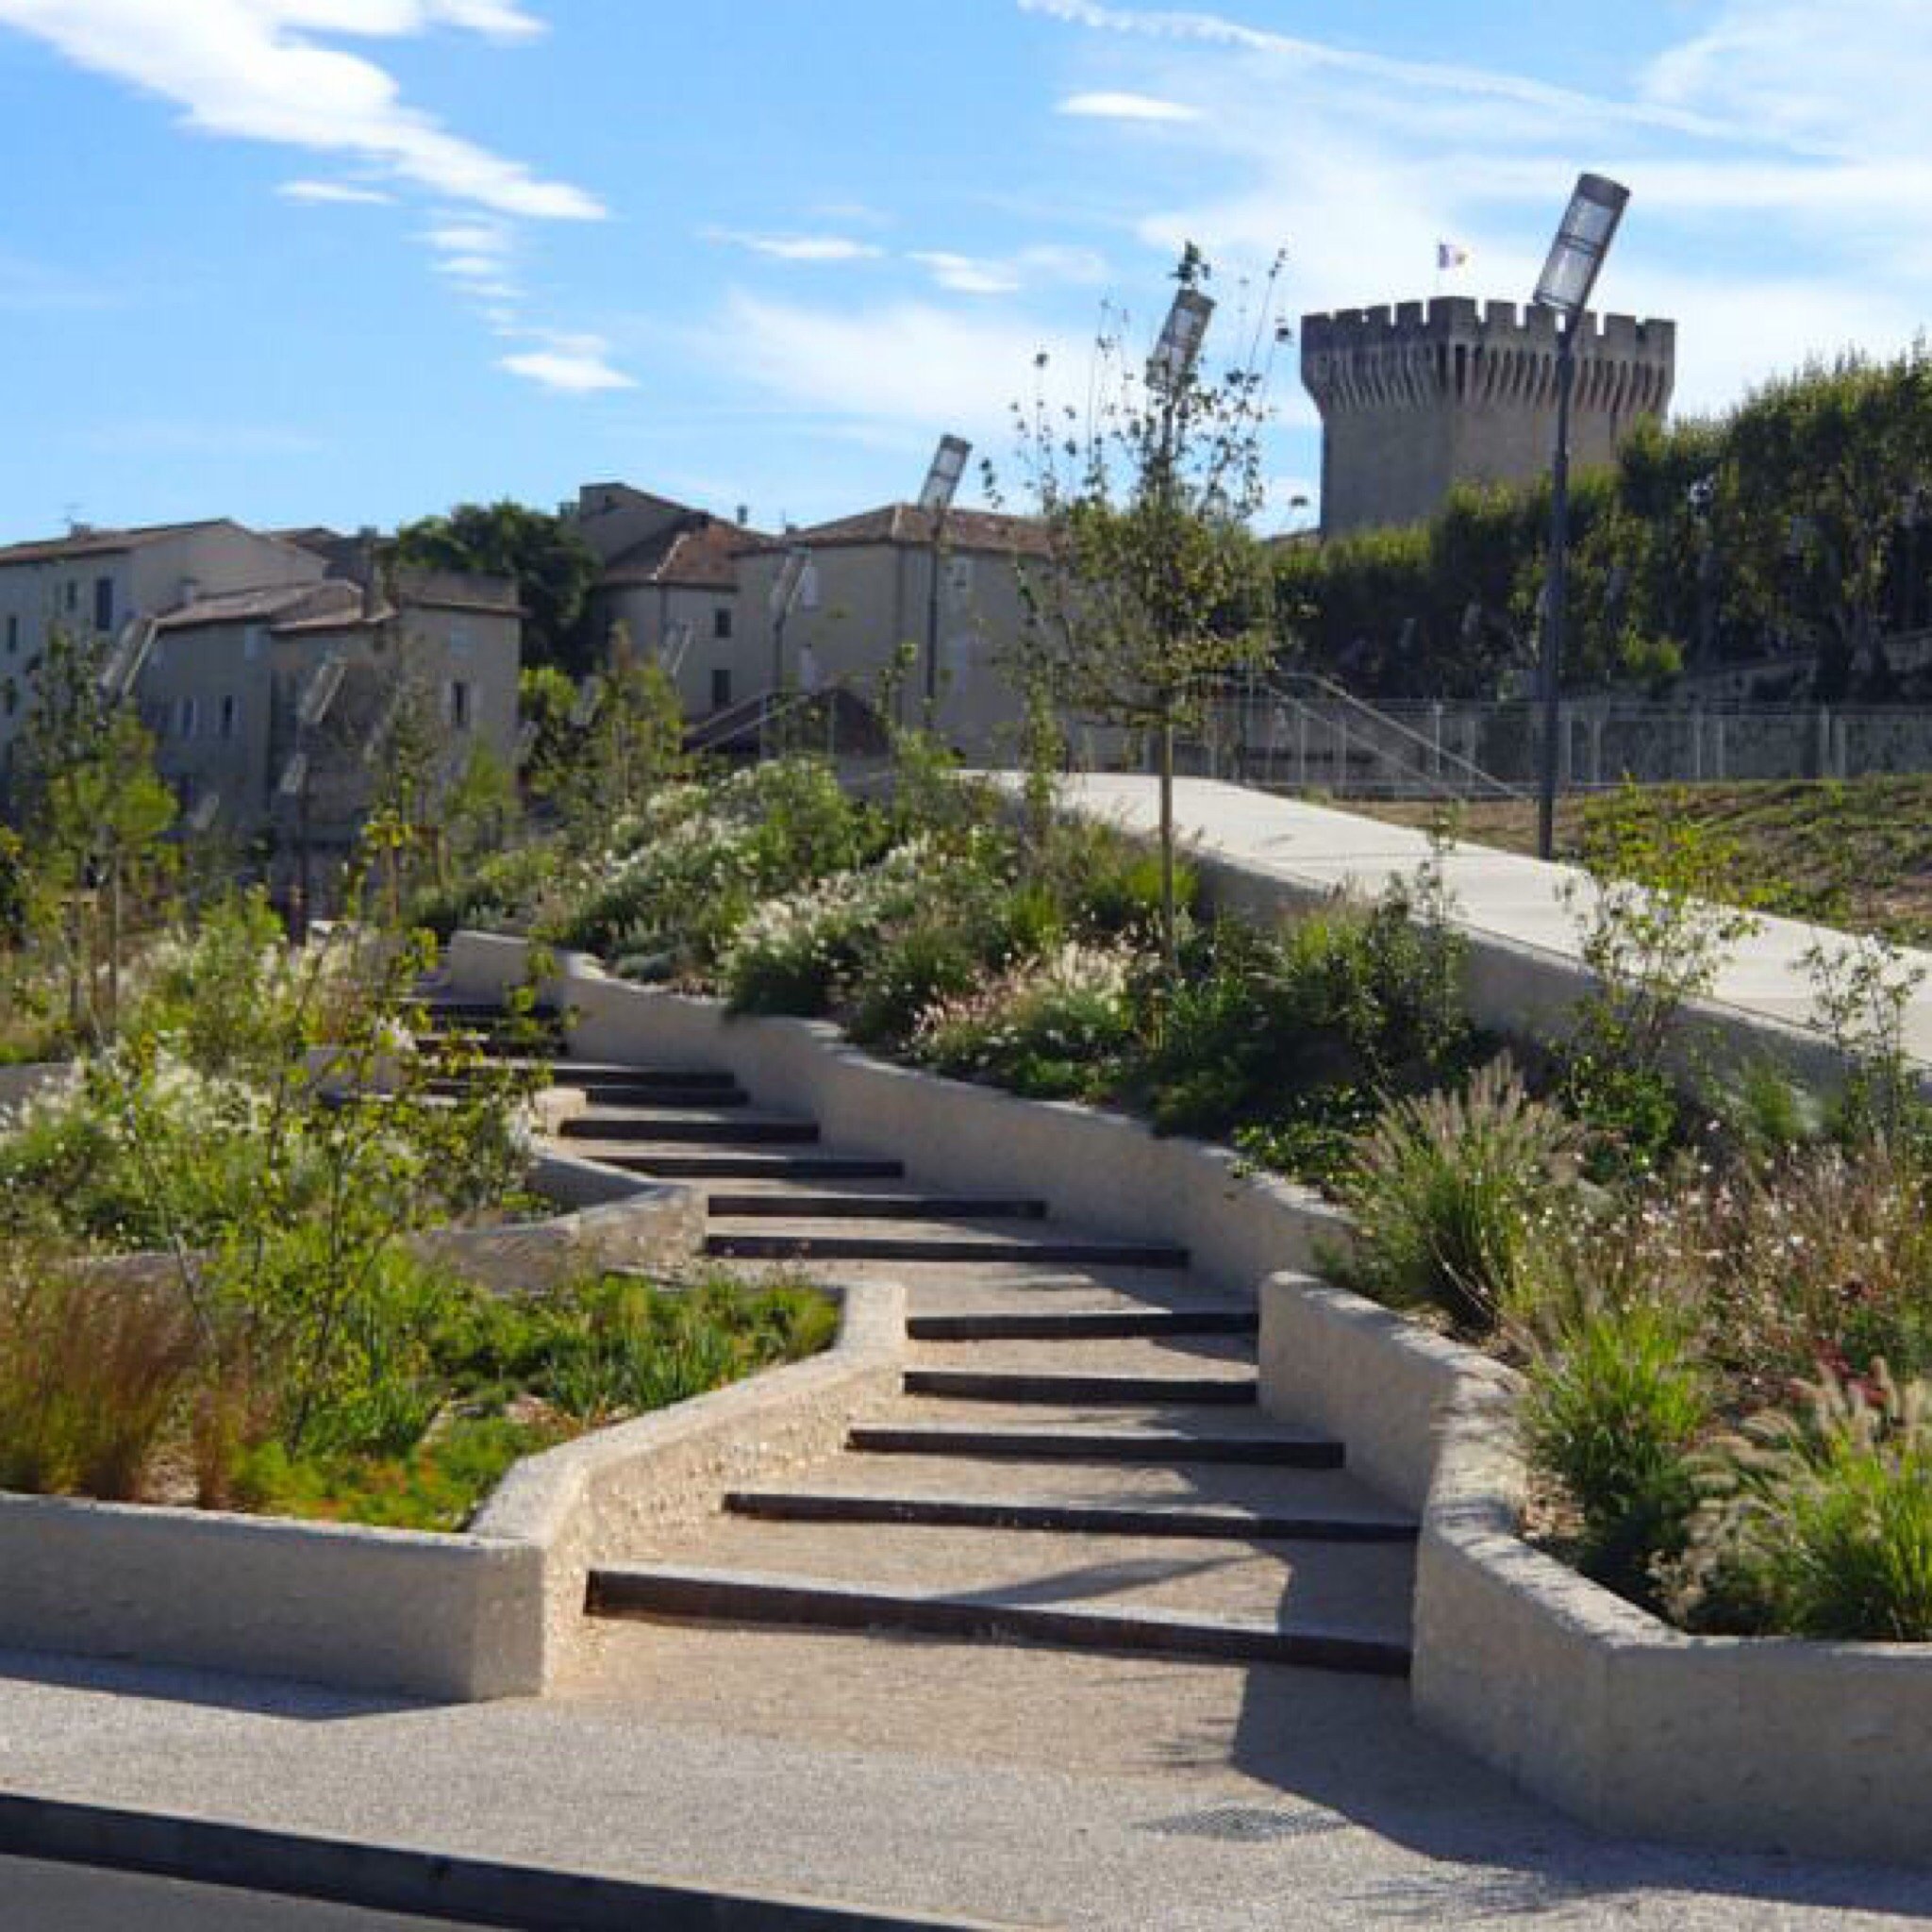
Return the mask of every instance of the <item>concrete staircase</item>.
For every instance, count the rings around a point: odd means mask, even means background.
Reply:
[[[899,1394],[852,1427],[841,1455],[789,1477],[735,1491],[713,1522],[641,1540],[592,1574],[590,1608],[594,1616],[893,1631],[1314,1666],[1396,1675],[1407,1671],[1415,1524],[1347,1474],[1344,1445],[1272,1421],[1259,1412],[1253,1301],[1204,1289],[1181,1248],[1062,1224],[1041,1199],[974,1196],[912,1185],[899,1160],[825,1148],[815,1122],[760,1111],[729,1074],[712,1070],[598,1066],[558,1058],[553,1078],[590,1091],[593,1104],[561,1129],[573,1152],[631,1172],[706,1187],[709,1253],[741,1263],[801,1266],[830,1279],[877,1273],[908,1285],[909,1349]]]

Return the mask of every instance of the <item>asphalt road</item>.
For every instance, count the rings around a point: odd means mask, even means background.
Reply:
[[[352,1907],[90,1868],[0,1857],[0,1932],[460,1932],[455,1922],[365,1911]]]

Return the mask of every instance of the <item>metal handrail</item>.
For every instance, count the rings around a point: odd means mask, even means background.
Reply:
[[[1424,752],[1433,762],[1450,764],[1494,795],[1511,801],[1526,799],[1530,794],[1495,776],[1462,755],[1446,748],[1390,714],[1374,707],[1321,675],[1307,672],[1290,672],[1257,679],[1237,690],[1257,691],[1282,705],[1291,706],[1309,721],[1321,722],[1320,715],[1300,696],[1286,688],[1286,680],[1292,679],[1313,688],[1328,700]],[[1402,775],[1420,778],[1446,793],[1454,793],[1457,789],[1442,780],[1440,773],[1425,768]],[[1384,758],[1389,755],[1384,747],[1374,747]]]

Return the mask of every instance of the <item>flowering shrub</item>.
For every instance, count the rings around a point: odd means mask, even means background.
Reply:
[[[825,1012],[888,925],[908,918],[933,885],[934,855],[926,841],[917,838],[891,850],[876,866],[839,873],[760,907],[741,926],[721,958],[718,976],[737,1010],[813,1015]]]
[[[958,1076],[991,1080],[1037,1097],[1097,1092],[1135,1037],[1137,984],[1147,969],[1143,957],[1124,946],[1105,947],[1068,941],[1047,954],[1020,961],[981,990],[940,1001],[922,1014],[909,1047],[915,1058],[938,1071]]]

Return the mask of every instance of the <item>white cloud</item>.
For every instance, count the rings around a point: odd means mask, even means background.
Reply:
[[[884,431],[891,446],[926,454],[935,424],[959,429],[986,450],[1005,449],[1010,441],[1012,406],[1031,398],[1041,378],[1035,359],[1043,350],[1051,355],[1045,376],[1058,391],[1074,391],[1084,403],[1091,343],[1020,318],[907,301],[856,308],[823,308],[763,300],[741,292],[729,298],[720,318],[691,344],[724,373],[796,408],[825,416],[847,429]]]
[[[502,223],[487,221],[446,222],[426,231],[424,238],[439,253],[455,256],[485,257],[500,260],[510,253],[513,241],[511,230]]]
[[[1664,102],[1619,102],[1594,98],[1522,75],[1454,63],[1407,61],[1256,28],[1205,11],[1121,8],[1090,0],[1017,0],[1021,9],[1099,31],[1262,57],[1280,68],[1355,75],[1382,84],[1440,91],[1484,100],[1507,102],[1564,114],[1574,126],[1579,119],[1624,121],[1712,132],[1712,123]]]
[[[907,258],[927,270],[936,285],[951,292],[980,296],[1010,294],[1029,286],[1056,283],[1090,287],[1105,281],[1108,272],[1107,259],[1096,250],[1083,246],[1045,244],[1026,247],[1008,258],[974,257],[949,251],[913,251]]]
[[[1056,110],[1063,116],[1141,123],[1168,124],[1193,122],[1201,118],[1198,108],[1157,96],[1125,92],[1078,92],[1060,101]]]
[[[608,360],[609,343],[594,335],[525,331],[537,337],[544,346],[502,357],[498,367],[545,388],[564,393],[580,395],[634,389],[637,383]]]
[[[1023,286],[1020,276],[1010,268],[999,263],[944,251],[915,251],[908,258],[928,270],[938,286],[952,292],[977,295],[994,295],[1015,292]]]
[[[377,206],[392,204],[394,197],[380,190],[356,184],[325,179],[297,178],[279,184],[276,192],[285,198],[302,203]]]
[[[832,234],[767,235],[713,227],[703,230],[706,239],[733,245],[769,258],[792,263],[825,264],[878,258],[884,252],[876,246],[846,236]]]
[[[204,132],[356,157],[449,198],[531,219],[593,219],[603,212],[595,198],[573,185],[542,178],[526,166],[446,130],[432,115],[405,102],[393,75],[373,60],[322,43],[320,34],[399,38],[444,25],[507,41],[528,39],[541,24],[508,0],[0,0],[0,23],[31,33],[83,67],[132,84],[182,107],[189,125]]]

